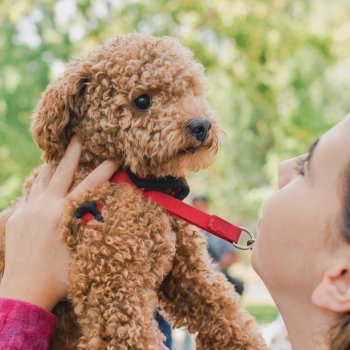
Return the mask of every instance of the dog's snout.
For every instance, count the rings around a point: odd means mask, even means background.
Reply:
[[[196,137],[198,141],[203,142],[208,138],[209,132],[211,128],[211,121],[207,118],[199,118],[201,119],[196,119],[191,121],[187,126],[187,128],[190,132],[192,135]]]

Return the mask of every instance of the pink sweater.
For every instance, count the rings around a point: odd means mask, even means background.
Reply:
[[[13,350],[47,350],[49,346],[50,341],[53,334],[56,320],[55,316],[47,310],[35,305],[22,301],[3,298],[5,299],[0,299],[0,349]]]
[[[35,305],[22,301],[10,299],[0,298],[0,349],[13,350],[47,350],[54,331],[56,319],[54,315],[45,309]],[[167,350],[166,346],[162,344],[162,349]]]

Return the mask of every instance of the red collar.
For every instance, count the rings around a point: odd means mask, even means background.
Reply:
[[[137,188],[142,193],[144,197],[150,199],[158,204],[171,214],[216,236],[233,244],[238,248],[243,249],[251,249],[254,242],[254,236],[248,229],[234,225],[215,215],[210,215],[195,208],[170,195],[158,191],[138,188],[127,173],[122,171],[117,171],[110,180],[113,183],[125,183]],[[237,245],[242,232],[246,232],[250,238],[247,242],[247,246],[243,246]]]

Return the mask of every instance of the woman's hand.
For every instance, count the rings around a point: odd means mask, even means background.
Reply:
[[[64,156],[55,171],[47,164],[43,165],[31,188],[28,198],[20,204],[8,221],[5,230],[5,268],[3,278],[0,284],[0,297],[18,299],[36,304],[50,310],[61,300],[65,298],[67,291],[67,282],[70,257],[60,234],[60,220],[65,208],[65,202],[67,195],[71,198],[76,198],[88,189],[92,189],[102,182],[108,180],[117,169],[118,165],[111,161],[106,161],[98,167],[68,195],[80,157],[81,145],[76,137],[73,137]]]

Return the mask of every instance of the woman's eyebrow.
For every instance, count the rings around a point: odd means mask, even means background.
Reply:
[[[314,151],[316,147],[320,140],[320,138],[317,138],[312,144],[310,147],[306,160],[307,163],[307,167],[310,168],[310,165]]]

